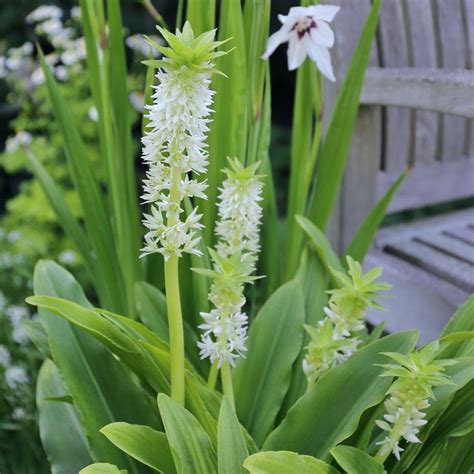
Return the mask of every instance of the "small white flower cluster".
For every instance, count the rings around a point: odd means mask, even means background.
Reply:
[[[348,256],[347,261],[349,278],[345,273],[332,271],[334,277],[342,287],[330,291],[331,296],[328,303],[324,310],[325,316],[316,327],[304,326],[311,338],[307,348],[307,353],[303,363],[303,370],[308,379],[308,383],[312,384],[330,369],[344,362],[356,352],[361,341],[356,335],[365,328],[365,313],[369,305],[382,309],[374,300],[379,296],[378,291],[387,290],[391,286],[375,282],[382,273],[382,269],[376,268],[363,275],[360,264]]]
[[[237,253],[246,254],[255,259],[260,249],[259,240],[259,227],[262,215],[261,207],[263,183],[255,173],[257,166],[243,168],[239,161],[235,160],[232,164],[232,170],[224,170],[227,176],[220,189],[218,208],[220,218],[216,225],[215,233],[220,239],[216,247],[217,252],[223,257],[227,257]]]
[[[184,211],[182,204],[185,198],[205,198],[206,182],[188,176],[190,172],[196,175],[205,173],[208,162],[208,155],[205,143],[214,92],[210,88],[210,73],[205,71],[195,71],[186,66],[180,68],[158,71],[156,78],[159,84],[155,89],[153,96],[153,103],[149,108],[149,130],[143,138],[143,159],[149,167],[144,184],[143,202],[151,204],[151,214],[145,214],[144,224],[148,231],[145,237],[145,245],[142,251],[142,256],[154,253],[161,253],[167,261],[172,256],[181,256],[183,252],[200,255],[197,245],[201,239],[197,232],[202,227],[196,207],[184,220],[180,217]],[[211,68],[213,64],[206,64],[201,66]]]
[[[5,312],[10,321],[12,328],[12,337],[14,341],[21,345],[26,343],[28,340],[28,336],[22,325],[23,321],[28,317],[28,312],[25,307],[13,305],[7,308]]]
[[[391,377],[395,378],[388,391],[389,398],[383,403],[387,411],[382,420],[376,420],[377,426],[388,433],[384,439],[376,444],[381,447],[375,458],[383,462],[392,452],[399,461],[402,450],[399,443],[403,439],[410,443],[421,443],[419,436],[420,428],[427,424],[425,411],[430,405],[428,399],[435,398],[432,387],[447,385],[456,385],[444,372],[446,367],[456,364],[457,360],[449,359],[437,359],[441,347],[437,340],[426,345],[420,351],[416,350],[407,356],[394,352],[382,353],[392,360],[391,364],[380,365],[386,369],[380,376],[385,377]]]
[[[399,461],[400,459],[400,453],[404,450],[399,445],[400,438],[404,438],[407,442],[416,443],[421,443],[420,439],[417,437],[420,427],[424,426],[428,421],[424,419],[426,414],[420,410],[428,408],[429,404],[428,400],[422,398],[418,399],[402,400],[393,394],[384,404],[387,412],[384,416],[384,420],[376,420],[376,424],[383,430],[388,432],[388,435],[381,441],[375,444],[381,445],[380,455],[385,455],[392,452]]]
[[[33,138],[30,132],[23,131],[19,131],[13,136],[7,138],[5,148],[8,153],[13,153],[25,146],[27,146],[31,143]]]
[[[215,270],[211,274],[213,281],[209,298],[216,308],[207,313],[200,313],[206,323],[199,326],[204,332],[198,345],[201,358],[210,358],[211,362],[217,361],[219,369],[226,361],[233,367],[237,358],[244,355],[246,351],[247,327],[247,316],[242,310],[246,300],[243,294],[244,283],[252,281],[259,249],[259,228],[262,212],[260,204],[263,185],[256,173],[259,162],[246,168],[237,160],[230,161],[231,168],[223,171],[228,175],[220,190],[218,209],[219,218],[215,231],[219,239],[215,252],[211,252],[215,265]]]

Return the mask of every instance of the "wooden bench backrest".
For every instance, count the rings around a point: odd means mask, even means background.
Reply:
[[[334,217],[331,231],[333,243],[341,249],[347,244],[365,215],[405,168],[412,167],[412,171],[393,200],[389,212],[413,209],[472,196],[474,189],[474,72],[474,0],[383,0],[377,37],[372,51],[364,88],[359,115],[339,204]],[[335,85],[327,84],[325,112],[329,113],[336,93],[350,60],[371,5],[371,0],[329,0],[321,3],[337,4],[342,7],[333,24],[336,35],[336,43],[332,53],[333,63],[338,81]]]

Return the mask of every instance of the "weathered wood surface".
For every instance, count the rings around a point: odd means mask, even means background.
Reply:
[[[433,6],[431,0],[406,0],[405,4],[406,12],[406,26],[409,31],[410,49],[410,66],[416,68],[436,68],[438,64],[437,61],[437,53],[435,27],[433,19]],[[413,146],[414,156],[416,163],[424,162],[423,163],[436,161],[437,156],[437,144],[438,131],[440,123],[440,114],[423,110],[414,110],[414,142]]]
[[[377,68],[370,68],[367,72],[361,99],[362,104],[392,105],[422,109],[474,118],[474,71],[465,70],[406,68],[389,69]],[[456,147],[451,153],[453,158],[462,156],[462,148]],[[464,130],[464,124],[461,128]]]
[[[468,159],[463,156],[454,161],[426,163],[418,164],[412,169],[390,204],[389,213],[410,209],[414,209],[439,203],[452,201],[474,196],[474,159]],[[389,174],[381,171],[378,175],[376,196],[379,200],[398,176]]]
[[[466,41],[464,35],[464,27],[462,9],[462,0],[436,0],[436,4],[437,16],[436,20],[440,60],[439,67],[451,69],[462,69],[466,68]],[[464,150],[466,123],[461,117],[442,116],[442,131],[440,147],[440,154],[441,160],[445,161],[455,159],[462,155]],[[472,95],[470,101],[472,105]]]

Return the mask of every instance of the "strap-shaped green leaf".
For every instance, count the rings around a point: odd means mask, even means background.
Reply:
[[[205,474],[217,474],[217,463],[216,454],[212,446],[210,439],[202,427],[193,415],[187,410],[163,394],[158,394],[158,404],[161,416],[165,427],[166,433],[178,474],[196,473]]]
[[[296,216],[296,221],[308,236],[322,262],[325,266],[327,271],[332,278],[331,268],[340,272],[344,272],[344,268],[336,253],[334,252],[328,239],[310,220],[302,216]]]
[[[245,460],[244,467],[252,474],[308,474],[338,474],[339,471],[322,461],[310,456],[304,455],[300,455],[294,452],[284,451],[269,451],[254,454]]]
[[[111,444],[99,431],[104,425],[117,421],[155,425],[159,424],[156,416],[151,409],[144,392],[134,381],[120,362],[96,341],[72,326],[66,321],[44,308],[39,308],[40,321],[48,335],[50,349],[53,359],[59,370],[67,392],[72,397],[77,408],[94,457],[128,468],[131,473],[141,472],[136,463]],[[34,280],[34,290],[36,294],[59,296],[70,299],[87,308],[91,306],[80,287],[71,274],[53,262],[40,260],[35,269]]]
[[[237,413],[239,418],[259,446],[263,441],[273,425],[291,381],[292,373],[292,367],[300,351],[303,338],[303,326],[305,318],[304,299],[301,287],[297,281],[292,281],[279,288],[264,305],[256,317],[250,328],[248,343],[248,353],[246,358],[240,360],[233,372],[234,387]]]
[[[128,471],[119,469],[118,467],[112,464],[106,463],[96,463],[88,466],[81,470],[78,474],[127,474]]]
[[[338,193],[355,124],[359,105],[359,100],[373,40],[376,31],[381,0],[374,0],[372,7],[361,35],[336,102],[320,154],[314,190],[309,203],[308,217],[319,228],[325,231]]]
[[[78,471],[92,462],[90,457],[88,444],[78,417],[77,411],[71,404],[46,400],[45,398],[63,395],[66,391],[61,381],[59,371],[52,361],[47,359],[43,363],[39,372],[37,383],[36,400],[38,410],[40,435],[43,447],[48,457],[52,472],[56,474],[67,474]]]
[[[147,426],[130,424],[129,423],[117,422],[108,425],[102,428],[101,432],[114,444],[129,455],[146,465],[163,474],[175,474],[176,472],[172,455],[166,435]]]
[[[363,472],[365,474],[384,474],[385,471],[382,465],[369,455],[363,451],[354,447],[348,446],[337,446],[330,451],[332,455],[337,462],[344,470],[348,474],[359,474]]]
[[[387,363],[387,358],[380,352],[395,351],[407,355],[415,345],[417,337],[416,332],[402,332],[385,337],[370,344],[357,352],[344,363],[333,369],[318,381],[289,411],[287,416],[265,441],[263,448],[269,450],[277,450],[284,449],[315,456],[323,460],[329,460],[329,451],[346,439],[356,430],[361,416],[367,409],[380,403],[384,398],[391,381],[389,378],[379,376],[384,370],[376,364]]]
[[[360,226],[347,248],[344,252],[344,256],[349,255],[354,259],[362,263],[374,239],[376,233],[386,213],[391,200],[408,173],[406,170],[400,176],[391,186],[386,193],[374,207]]]
[[[225,397],[222,401],[218,424],[218,470],[219,474],[245,474],[246,472],[242,464],[249,454],[240,424],[228,400]]]

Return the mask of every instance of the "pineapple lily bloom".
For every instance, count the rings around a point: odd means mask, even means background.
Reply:
[[[362,341],[357,337],[357,333],[365,329],[365,315],[367,308],[371,306],[379,309],[383,309],[376,301],[382,291],[388,290],[390,285],[375,282],[382,274],[382,268],[374,268],[364,275],[360,265],[349,256],[347,258],[349,276],[344,273],[332,270],[333,275],[341,287],[330,291],[331,296],[328,305],[324,310],[326,316],[316,327],[304,325],[311,339],[307,347],[307,354],[303,362],[303,368],[308,380],[308,387],[324,374],[328,370],[347,360],[357,349]]]
[[[315,5],[308,7],[294,7],[290,9],[288,15],[278,15],[278,17],[283,26],[278,31],[269,37],[266,50],[263,55],[262,59],[268,59],[278,46],[284,42],[288,42],[288,70],[296,70],[304,61],[308,55],[323,75],[331,81],[335,81],[329,50],[334,44],[334,34],[328,24],[333,19],[341,7],[328,5]]]
[[[165,283],[169,325],[171,361],[171,398],[184,406],[185,394],[184,357],[184,338],[179,283],[178,259],[183,252],[201,254],[197,248],[200,238],[198,232],[202,227],[196,207],[184,219],[184,199],[205,197],[206,182],[195,178],[206,171],[208,157],[205,143],[214,92],[210,88],[211,74],[215,72],[212,61],[225,53],[214,50],[223,43],[214,41],[215,31],[206,32],[196,38],[188,21],[181,32],[177,30],[175,35],[158,28],[170,47],[165,47],[149,40],[155,48],[163,54],[163,59],[144,62],[159,69],[155,77],[159,83],[153,95],[153,104],[148,108],[149,130],[143,138],[143,158],[149,167],[144,184],[143,201],[151,204],[151,214],[146,214],[143,222],[147,229],[142,256],[153,253],[161,253],[165,260]],[[190,179],[191,172],[194,177]]]
[[[215,250],[209,250],[214,264],[214,270],[196,270],[200,273],[213,279],[209,297],[215,308],[210,313],[201,313],[205,323],[200,326],[204,333],[198,345],[202,358],[210,357],[211,362],[216,361],[219,369],[226,362],[233,366],[237,358],[245,353],[246,349],[245,343],[246,339],[247,317],[241,310],[246,301],[243,295],[244,284],[253,282],[257,277],[251,276],[255,269],[259,247],[259,228],[262,212],[260,204],[263,185],[260,180],[261,176],[255,174],[259,163],[245,167],[236,159],[229,160],[230,168],[223,171],[227,176],[220,189],[218,209],[219,218],[215,231],[219,239]]]
[[[388,377],[398,377],[387,392],[390,396],[385,402],[386,413],[383,420],[377,420],[376,424],[383,430],[387,432],[387,436],[377,444],[381,446],[375,458],[383,463],[392,452],[399,461],[400,453],[404,450],[398,445],[402,438],[411,443],[421,443],[418,435],[420,428],[427,423],[423,410],[429,407],[429,399],[434,397],[432,387],[450,384],[454,384],[447,375],[443,374],[445,367],[455,364],[456,360],[434,360],[439,351],[439,341],[434,341],[419,351],[415,351],[407,356],[396,353],[383,353],[398,364],[381,365],[387,369],[381,376]]]

